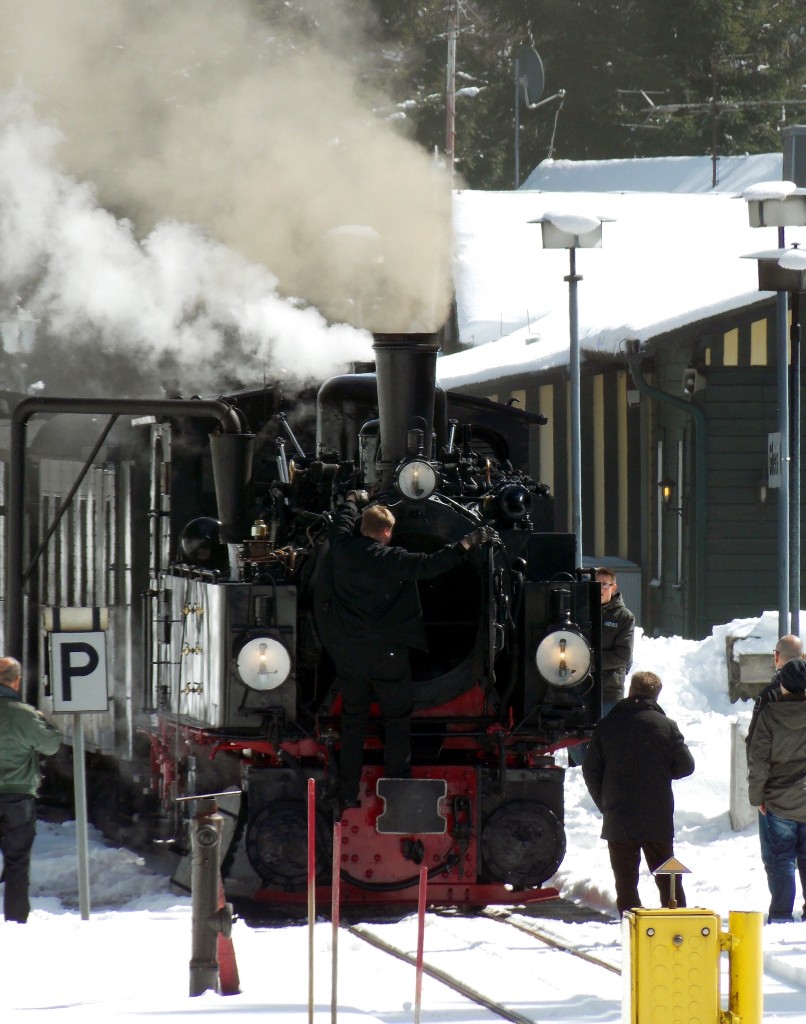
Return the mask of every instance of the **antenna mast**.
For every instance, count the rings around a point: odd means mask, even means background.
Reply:
[[[448,36],[446,98],[446,155],[449,171],[453,175],[455,156],[455,109],[456,87],[456,51],[458,32],[458,13],[459,0],[449,0],[448,19]]]

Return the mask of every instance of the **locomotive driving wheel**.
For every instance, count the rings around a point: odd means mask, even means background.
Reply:
[[[481,844],[484,874],[494,881],[510,884],[517,888],[539,886],[555,873],[564,856],[566,843],[563,825],[552,811],[543,804],[530,800],[514,800],[501,805],[489,816],[482,829]]]
[[[246,833],[246,850],[248,859],[265,886],[274,886],[289,890],[304,888],[307,880],[307,807],[303,801],[282,800],[270,803],[259,811],[248,823]],[[324,876],[330,868],[332,838],[328,820],[317,813],[316,824],[317,877]]]

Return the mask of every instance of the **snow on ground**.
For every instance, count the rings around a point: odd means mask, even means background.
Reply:
[[[196,1018],[210,1024],[237,1018],[238,1023],[270,1017],[294,1024],[308,1020],[308,926],[252,928],[236,920],[233,935],[241,981],[241,995],[188,997],[191,926],[191,900],[171,894],[167,876],[148,868],[140,856],[108,845],[92,831],[90,854],[92,909],[90,920],[81,921],[77,905],[75,824],[40,822],[32,871],[32,915],[26,926],[0,922],[0,1010],[4,1024],[45,1021],[51,1024],[110,1021],[128,1024],[154,1017],[164,1024],[180,1024]],[[766,911],[768,899],[755,822],[735,833],[730,824],[730,739],[732,722],[747,725],[750,703],[730,704],[727,697],[726,636],[741,636],[750,651],[773,651],[778,617],[768,612],[759,619],[736,620],[700,642],[672,638],[637,638],[634,668],[655,670],[665,682],[660,703],[681,728],[698,764],[693,776],[676,784],[676,855],[691,872],[685,879],[688,903],[718,912],[725,927],[731,910]],[[542,1021],[614,1021],[620,1018],[620,985],[580,971],[579,962],[568,957],[568,975],[540,970],[545,957],[515,932],[505,940],[491,921],[429,916],[425,933],[425,959],[452,971],[458,963],[476,989],[512,1000],[512,1005]],[[567,855],[554,881],[567,898],[610,914],[611,921],[548,924],[551,930],[576,943],[582,942],[616,964],[621,962],[621,933],[614,914],[614,890],[601,825],[578,769],[569,769],[566,779]],[[411,1022],[416,985],[413,970],[342,932],[339,939],[338,1020],[344,1024],[361,1021]],[[792,1024],[806,1024],[806,921],[764,927],[765,1011]],[[477,1024],[497,1019],[425,977],[421,1021]],[[316,1023],[331,1020],[331,924],[322,918],[314,929]],[[416,918],[412,915],[381,928],[384,939],[413,953],[417,946]],[[640,885],[646,904],[654,907],[656,888],[647,874]]]

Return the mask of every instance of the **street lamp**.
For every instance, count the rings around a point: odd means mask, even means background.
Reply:
[[[577,286],[582,277],[576,273],[576,248],[602,248],[602,224],[611,218],[550,212],[528,223],[537,223],[541,224],[543,249],[568,249],[570,257],[570,273],[563,279],[569,283],[570,369],[571,397],[571,494],[572,528],[575,535],[575,555],[577,568],[582,565],[581,436],[580,366]]]
[[[784,248],[784,226],[806,226],[806,190],[789,181],[760,183],[745,190],[743,197],[748,203],[750,225],[755,227],[774,226],[778,228],[779,249],[750,254],[758,263],[759,290],[778,292],[778,342],[777,351],[778,373],[779,421],[783,464],[789,459],[789,475],[782,474],[782,492],[779,507],[779,633],[790,632],[799,633],[800,603],[800,358],[800,296],[806,289],[806,253],[795,246]],[[791,314],[788,352],[786,332],[786,292],[791,296]],[[789,378],[787,382],[787,363],[789,363]],[[789,607],[789,623],[785,612]]]

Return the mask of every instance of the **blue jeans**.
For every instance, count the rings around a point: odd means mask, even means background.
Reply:
[[[806,884],[806,823],[780,817],[767,809],[766,816],[770,858],[768,872],[768,881],[771,897],[769,922],[792,921],[795,896],[795,867],[797,863],[802,889]],[[764,849],[762,840],[762,859],[764,856]]]
[[[758,809],[758,829],[761,857],[769,885],[771,884],[771,874],[772,855],[770,841],[768,820],[767,815],[763,813]]]

